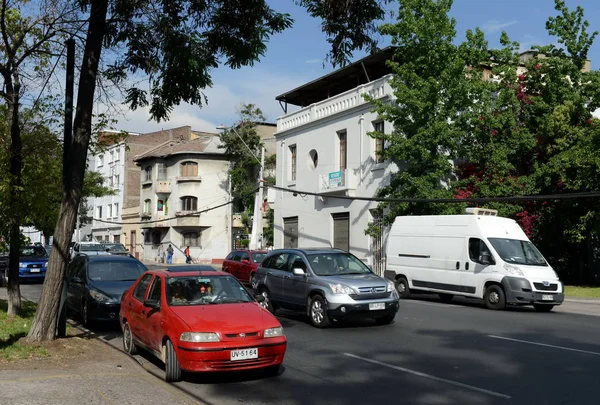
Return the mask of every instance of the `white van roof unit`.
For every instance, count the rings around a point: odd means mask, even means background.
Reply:
[[[464,213],[471,215],[492,216],[497,216],[498,211],[497,210],[481,208],[466,208]]]

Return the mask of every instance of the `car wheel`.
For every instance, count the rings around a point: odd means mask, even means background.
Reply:
[[[165,380],[168,382],[175,382],[180,380],[182,372],[175,350],[171,341],[167,339],[165,351],[166,349],[165,372]]]
[[[88,304],[86,300],[82,301],[81,313],[82,325],[89,329],[91,326],[91,322],[89,318],[89,309]]]
[[[444,293],[438,293],[439,297],[442,302],[447,303],[451,302],[454,296],[455,295]]]
[[[405,277],[401,277],[396,280],[396,289],[401,299],[406,299],[410,298],[411,294],[411,293],[407,279]]]
[[[275,365],[277,366],[270,366],[264,369],[264,373],[269,377],[276,377],[279,375],[281,367],[280,365]]]
[[[251,273],[249,279],[249,283],[252,288],[254,285],[255,277],[255,273]]]
[[[310,304],[310,309],[309,314],[312,325],[318,328],[324,328],[330,326],[330,320],[328,316],[326,311],[326,307],[324,299],[320,295],[316,295],[311,298]]]
[[[268,289],[264,288],[264,287],[260,289],[260,293],[264,298],[263,302],[260,303],[261,306],[266,309],[273,314],[275,313],[275,309],[272,303],[270,294],[268,290]]]
[[[124,322],[123,331],[123,347],[125,352],[131,355],[133,355],[137,354],[138,350],[137,346],[134,342],[132,334],[129,323],[126,321]]]
[[[505,308],[506,304],[505,295],[503,289],[499,285],[493,284],[488,286],[485,292],[484,297],[485,304],[488,309],[497,310],[501,310]]]
[[[554,305],[540,304],[534,304],[533,306],[537,312],[551,312],[554,307]]]

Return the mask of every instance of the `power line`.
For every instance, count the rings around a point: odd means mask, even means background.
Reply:
[[[266,185],[263,187],[269,187],[278,190],[303,196],[308,195],[319,197],[357,201],[386,202],[407,203],[476,203],[495,202],[518,201],[551,200],[577,199],[580,198],[595,198],[600,197],[600,191],[595,191],[575,193],[548,194],[542,195],[511,196],[497,197],[482,197],[458,199],[446,198],[395,198],[373,197],[342,196],[323,193],[318,193],[287,188],[271,185]]]

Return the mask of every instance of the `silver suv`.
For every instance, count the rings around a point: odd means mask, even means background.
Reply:
[[[372,318],[379,324],[390,324],[399,308],[399,297],[393,283],[373,273],[367,265],[350,253],[336,249],[280,249],[273,251],[265,257],[257,271],[252,287],[266,299],[260,304],[273,313],[279,308],[306,311],[313,326],[321,328],[329,326],[332,320],[340,320],[350,318]]]

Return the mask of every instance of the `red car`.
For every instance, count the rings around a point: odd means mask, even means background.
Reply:
[[[263,250],[234,250],[226,257],[222,265],[222,270],[231,274],[243,283],[247,283],[251,285],[256,271],[264,257],[266,256],[268,252]]]
[[[181,377],[182,370],[192,372],[226,371],[265,368],[270,375],[277,375],[284,358],[287,342],[281,325],[277,319],[259,304],[261,297],[253,297],[243,285],[229,274],[216,271],[190,271],[186,270],[180,272],[164,270],[145,271],[138,279],[122,296],[120,311],[120,321],[123,332],[123,347],[126,352],[133,354],[140,348],[146,349],[165,363],[165,380],[178,381]]]

